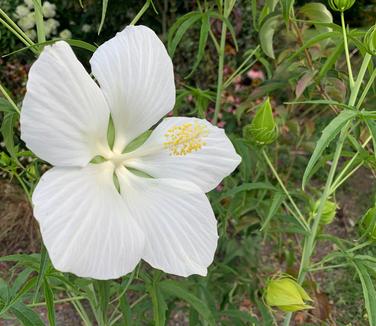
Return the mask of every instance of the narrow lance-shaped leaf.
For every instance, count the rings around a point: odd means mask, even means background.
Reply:
[[[259,32],[260,42],[261,47],[264,53],[268,56],[274,59],[275,57],[273,45],[273,37],[276,29],[280,23],[281,19],[281,15],[277,14],[279,15],[272,14],[272,15],[267,17],[261,27]]]
[[[304,188],[307,183],[312,175],[312,171],[316,163],[319,159],[323,153],[326,148],[341,130],[344,125],[350,120],[357,116],[358,112],[349,110],[344,110],[325,127],[312,155],[305,170],[303,178],[302,187]]]
[[[354,261],[354,265],[356,269],[360,279],[362,286],[365,303],[368,318],[370,326],[376,325],[376,291],[372,280],[368,272],[366,267],[360,262]]]
[[[195,61],[192,69],[188,76],[185,78],[189,78],[194,72],[197,68],[203,57],[205,52],[205,49],[209,33],[210,27],[210,17],[208,13],[203,13],[201,20],[201,26],[200,33],[199,46]]]

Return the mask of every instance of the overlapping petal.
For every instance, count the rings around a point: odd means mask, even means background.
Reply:
[[[140,259],[144,246],[144,234],[132,217],[123,200],[113,184],[113,165],[109,162],[101,164],[91,164],[84,168],[63,167],[53,168],[43,175],[33,194],[34,214],[40,225],[42,236],[53,264],[58,270],[65,272],[71,272],[79,276],[100,279],[111,279],[119,277],[133,270]]]
[[[204,192],[208,192],[217,186],[225,176],[229,175],[238,165],[242,159],[236,152],[231,142],[224,132],[224,130],[214,126],[207,121],[202,119],[182,117],[175,118],[166,118],[158,125],[144,144],[137,149],[134,153],[130,153],[131,159],[126,162],[127,166],[143,171],[156,178],[171,178],[190,181],[199,186]],[[200,136],[203,144],[202,148],[183,155],[173,155],[169,149],[165,145],[168,140],[167,136],[168,132],[172,128],[182,126],[187,124],[197,125],[206,129],[205,133]]]
[[[142,258],[154,267],[175,275],[186,276],[193,274],[206,275],[208,266],[213,260],[218,238],[216,220],[209,202],[205,194],[193,183],[171,179],[155,179],[139,177],[121,167],[116,171],[119,181],[122,195],[133,216],[137,221],[144,232],[146,241]]]
[[[175,88],[172,62],[162,42],[152,30],[144,26],[128,26],[114,37],[100,46],[94,54],[90,61],[93,73],[99,83],[109,105],[114,123],[116,135],[114,150],[120,153],[128,143],[155,124],[167,113],[173,108],[175,100]]]
[[[75,56],[71,48],[66,42],[60,41],[51,46],[46,46],[41,55],[31,67],[27,84],[27,91],[23,102],[20,120],[21,124],[21,137],[32,151],[41,158],[56,166],[84,166],[95,156],[107,150],[107,129],[109,118],[109,110],[102,92]]]

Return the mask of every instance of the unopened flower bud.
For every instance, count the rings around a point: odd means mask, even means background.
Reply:
[[[351,8],[355,2],[355,0],[329,0],[329,5],[333,10],[343,12]]]
[[[320,220],[320,224],[324,225],[331,224],[335,217],[337,208],[337,204],[336,203],[329,200],[327,200],[324,205]],[[316,201],[316,202],[314,206],[314,210],[313,214],[316,215],[321,202],[320,200]]]
[[[375,25],[369,29],[366,34],[364,38],[364,44],[367,50],[371,55],[375,56],[376,54],[376,25]]]
[[[288,276],[282,276],[278,278],[270,280],[267,286],[265,296],[266,303],[270,306],[274,306],[285,312],[292,312],[307,309],[314,308],[311,306],[306,304],[305,301],[312,301],[312,300],[303,288],[292,278]]]
[[[372,207],[364,214],[361,220],[360,224],[360,228],[363,234],[365,234],[370,238],[373,240],[376,240],[376,207]]]
[[[275,141],[277,137],[277,127],[274,120],[270,103],[269,99],[268,97],[262,105],[261,105],[252,121],[252,123],[244,127],[243,131],[243,135],[246,140],[253,141],[257,143],[262,145],[269,144]]]

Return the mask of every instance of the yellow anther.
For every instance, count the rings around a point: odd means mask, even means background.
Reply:
[[[166,140],[163,144],[165,148],[169,150],[171,155],[178,156],[183,156],[188,154],[199,150],[207,144],[204,139],[209,133],[208,128],[204,124],[200,124],[197,120],[193,123],[185,123],[179,126],[174,126],[167,131],[165,135]]]

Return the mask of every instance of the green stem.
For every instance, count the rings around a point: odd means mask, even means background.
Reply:
[[[341,21],[343,37],[344,41],[345,53],[348,70],[349,79],[350,89],[352,89],[354,85],[354,80],[351,66],[349,52],[347,37],[346,27],[344,17],[344,12],[341,12]]]
[[[134,18],[130,24],[131,25],[135,25],[138,21],[143,15],[147,10],[149,7],[151,3],[151,0],[147,0],[141,9],[138,13]]]
[[[326,270],[331,269],[343,267],[348,266],[348,263],[342,263],[340,264],[324,266],[315,268],[311,268],[310,267],[309,272],[316,271]]]
[[[359,110],[366,96],[367,95],[370,88],[373,84],[374,81],[376,77],[376,70],[375,68],[371,76],[362,93],[358,101],[356,108]]]
[[[346,165],[341,172],[337,177],[333,183],[331,187],[331,191],[330,192],[331,194],[335,192],[337,188],[353,174],[357,170],[362,166],[362,163],[359,164],[348,173],[347,172],[350,168],[353,163],[359,155],[361,151],[358,151]],[[372,138],[372,136],[369,136],[363,144],[362,147],[363,149],[367,145]]]
[[[223,74],[224,60],[224,56],[226,40],[227,31],[227,27],[224,21],[222,21],[222,27],[219,54],[218,74],[217,87],[215,110],[213,120],[213,124],[216,125],[218,121],[218,117],[220,112],[221,106],[221,102],[223,86]]]
[[[309,231],[309,227],[306,221],[305,220],[303,215],[300,210],[291,196],[283,183],[269,158],[264,149],[262,149],[262,153],[269,167],[270,168],[281,187],[289,200],[297,213],[299,217],[298,221],[306,231]]]
[[[349,102],[349,106],[354,106],[357,97],[359,92],[360,87],[363,81],[364,76],[367,70],[369,64],[372,58],[372,55],[371,55],[367,52],[364,57],[361,67],[359,71],[357,79],[352,89],[350,96]]]
[[[63,299],[55,300],[54,299],[54,304],[64,303],[69,302],[81,300],[87,299],[86,297],[82,296],[78,296],[74,297],[71,297]],[[45,302],[38,302],[40,303],[28,304],[27,306],[32,308],[34,307],[38,307],[47,305],[47,303]]]

